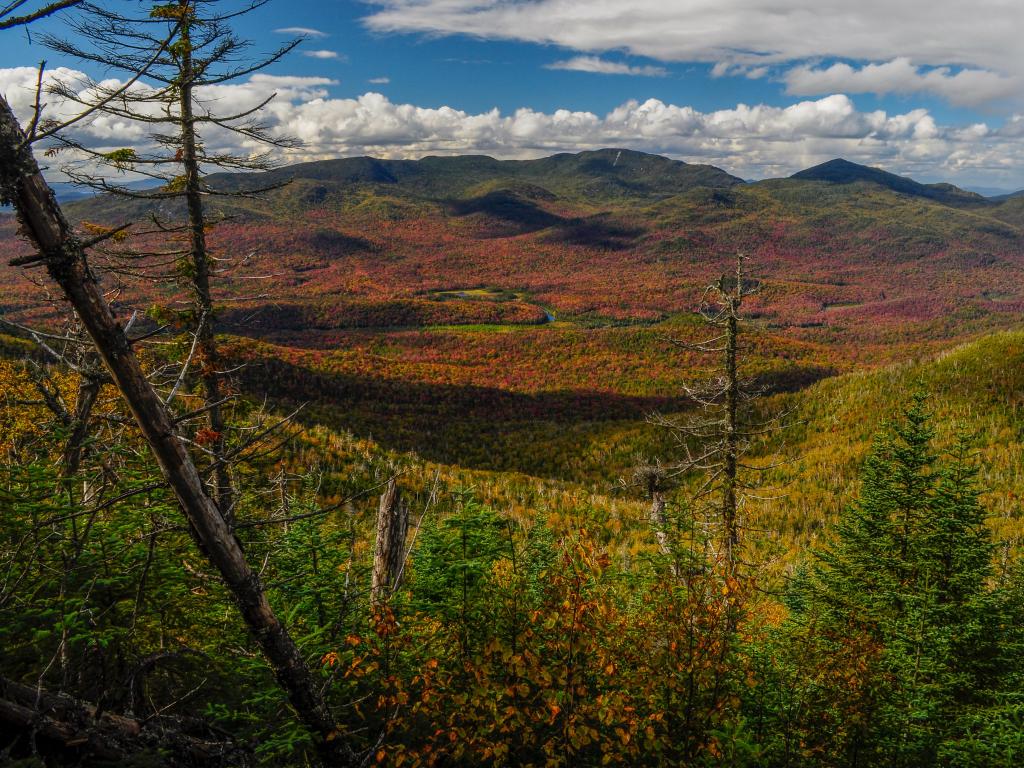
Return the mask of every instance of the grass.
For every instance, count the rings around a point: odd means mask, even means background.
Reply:
[[[429,296],[440,299],[456,299],[498,301],[527,300],[527,292],[491,287],[472,288],[435,289],[428,292]]]

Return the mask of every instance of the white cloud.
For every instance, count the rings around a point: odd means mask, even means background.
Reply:
[[[789,93],[796,95],[816,95],[835,92],[884,94],[928,92],[939,96],[958,106],[974,106],[1009,97],[1020,91],[1020,78],[1007,77],[987,70],[963,69],[953,74],[948,67],[926,70],[912,64],[908,58],[901,57],[882,64],[869,64],[856,68],[844,63],[837,63],[825,68],[801,66],[790,69],[783,77]]]
[[[297,35],[314,38],[323,38],[328,36],[328,34],[324,32],[314,28],[296,26],[294,27],[289,27],[279,28],[274,30],[275,33]]]
[[[1024,3],[1014,0],[814,0],[706,0],[542,0],[373,0],[377,7],[363,22],[374,31],[440,35],[463,34],[488,39],[506,39],[556,45],[582,52],[622,51],[659,60],[735,64],[753,68],[800,63],[825,57],[865,62],[888,62],[897,56],[924,67],[954,67],[971,72],[955,83],[942,82],[960,77],[948,71],[933,77],[929,90],[961,99],[971,83],[1005,96],[992,77],[1024,77],[1024,46],[1020,46],[1020,31],[1024,26]]]
[[[379,85],[388,84],[391,82],[389,77],[376,77],[368,80],[369,83]]]
[[[1024,186],[1024,116],[1014,116],[996,128],[981,122],[966,126],[943,126],[924,108],[898,113],[858,110],[850,98],[839,94],[783,106],[743,105],[707,112],[654,99],[626,102],[605,114],[564,109],[546,112],[523,108],[507,114],[494,109],[475,114],[445,106],[432,108],[394,102],[374,91],[354,98],[330,98],[328,87],[337,83],[323,77],[291,77],[256,74],[244,82],[208,87],[199,94],[203,103],[222,113],[241,112],[276,92],[260,120],[275,134],[299,137],[306,146],[281,158],[285,162],[364,154],[386,157],[415,157],[431,154],[484,153],[506,158],[536,157],[555,152],[617,146],[665,154],[691,162],[711,163],[744,178],[784,175],[837,156],[929,180],[944,178],[956,183],[1019,188]],[[73,128],[75,139],[94,147],[138,146],[146,141],[147,126],[95,115]],[[32,112],[35,68],[0,69],[0,89],[23,120]],[[202,138],[210,150],[257,152],[260,146],[210,126]],[[83,74],[60,68],[45,75],[85,84]],[[49,103],[46,116],[60,117],[73,114],[72,104]]]
[[[339,58],[339,54],[335,51],[329,50],[308,50],[302,52],[304,56],[312,58],[326,60]]]
[[[237,114],[245,112],[275,94],[274,100],[266,107],[262,116],[268,125],[273,126],[286,118],[295,105],[328,97],[326,87],[338,84],[335,80],[321,77],[279,76],[256,72],[245,81],[201,88],[197,93],[199,108],[221,114]],[[70,137],[86,146],[105,151],[129,146],[141,150],[147,148],[150,129],[145,123],[130,121],[101,113],[97,113],[77,123],[67,132]],[[22,121],[30,117],[34,101],[37,70],[32,67],[0,69],[0,94],[4,96]],[[203,137],[208,150],[245,153],[258,151],[259,147],[254,143],[240,140],[238,135],[213,126],[206,126]],[[44,88],[58,80],[79,93],[84,102],[90,99],[91,80],[80,71],[61,67],[45,71],[43,83]],[[67,121],[78,113],[77,105],[46,94],[43,118]],[[142,96],[152,88],[137,81],[129,91]],[[98,84],[106,88],[117,87],[120,83],[115,80],[107,80]],[[156,115],[162,112],[157,104],[148,105],[149,114]]]
[[[669,72],[663,67],[646,65],[642,66],[634,66],[623,63],[605,60],[595,56],[579,56],[545,65],[545,68],[556,70],[567,70],[603,74],[661,77],[666,76]]]

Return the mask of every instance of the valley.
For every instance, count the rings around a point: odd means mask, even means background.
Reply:
[[[1020,768],[1024,754],[1024,110],[1023,3],[1004,0],[851,2],[495,0],[251,0],[11,0],[0,9],[0,767],[33,768]]]
[[[683,387],[701,380],[712,361],[674,347],[669,340],[695,341],[703,332],[694,313],[703,290],[742,251],[763,287],[749,302],[748,372],[772,392],[794,391],[834,375],[874,371],[910,360],[924,361],[958,344],[1019,325],[1024,312],[1024,231],[1014,222],[1018,199],[995,201],[838,161],[785,178],[747,184],[719,170],[624,150],[605,150],[529,161],[497,161],[477,156],[390,162],[357,158],[293,166],[251,178],[245,175],[211,176],[210,187],[230,191],[291,181],[260,199],[217,198],[227,220],[211,231],[211,246],[232,264],[219,284],[220,322],[232,356],[251,365],[241,375],[249,392],[307,405],[305,418],[374,438],[394,450],[422,452],[432,460],[484,470],[510,470],[584,484],[611,482],[628,468],[625,448],[614,461],[581,463],[570,444],[619,427],[640,432],[650,412],[684,408]],[[183,297],[172,278],[120,280],[119,312],[172,310]],[[33,273],[4,267],[5,317],[43,320],[51,309],[31,283]],[[105,227],[145,213],[145,202],[94,198],[68,206],[75,218]],[[0,225],[4,263],[22,253],[10,223]]]
[[[830,545],[873,480],[864,471],[918,394],[933,417],[936,462],[954,462],[960,436],[969,440],[993,553],[993,579],[1010,580],[1024,536],[1020,450],[1024,401],[1024,231],[1018,198],[995,200],[838,161],[782,179],[745,183],[721,171],[621,149],[518,162],[462,157],[389,162],[358,158],[287,167],[267,174],[210,176],[210,186],[229,191],[291,179],[261,198],[219,197],[208,243],[217,261],[216,340],[238,435],[258,434],[238,463],[240,538],[267,575],[272,600],[294,606],[288,622],[316,652],[312,667],[347,697],[382,697],[350,718],[395,733],[380,763],[403,764],[407,742],[422,750],[412,764],[429,765],[435,737],[416,718],[436,705],[459,728],[490,729],[489,695],[535,719],[522,732],[546,734],[561,710],[551,676],[580,668],[562,643],[588,642],[587,679],[616,702],[579,716],[594,724],[593,744],[619,744],[618,765],[683,743],[663,696],[690,696],[660,672],[662,663],[687,665],[698,696],[743,669],[730,704],[779,718],[828,743],[828,729],[778,715],[757,698],[764,689],[784,697],[808,684],[801,648],[787,646],[809,564]],[[235,658],[248,640],[228,618],[229,597],[195,565],[188,530],[173,523],[176,504],[162,484],[144,485],[146,503],[134,505],[132,484],[150,476],[144,443],[119,412],[117,392],[103,379],[94,405],[98,434],[116,446],[118,471],[105,482],[122,491],[99,504],[100,543],[131,563],[123,576],[106,577],[118,601],[104,642],[119,643],[131,592],[154,577],[183,609],[151,620],[153,627],[232,664],[232,677],[212,684],[231,709],[209,711],[230,729],[260,735],[267,762],[284,765],[309,750],[310,735],[267,738],[260,717],[240,722],[240,712],[281,711],[276,693],[254,704],[248,696],[268,690],[267,670],[255,656]],[[737,507],[743,532],[743,578],[714,570],[714,538],[696,526],[717,510],[700,504],[703,472],[672,470],[692,448],[652,420],[688,423],[705,412],[693,394],[721,371],[722,347],[699,351],[712,330],[701,313],[704,288],[736,268],[736,253],[759,290],[744,299],[738,371],[752,395],[743,412],[756,429],[743,441],[743,495]],[[86,368],[38,375],[44,355],[30,325],[61,339],[67,309],[35,269],[5,266],[30,252],[6,216],[0,219],[0,451],[9,457],[51,455],[68,425],[46,428],[53,401],[74,402]],[[162,231],[140,230],[97,251],[94,260],[117,319],[154,343],[141,356],[156,380],[176,355],[191,359],[189,273],[168,266]],[[367,598],[382,491],[393,478],[415,523],[409,581],[383,614]],[[51,495],[53,464],[9,461],[5,501],[28,536],[40,509],[58,526],[84,513]],[[66,205],[83,232],[104,234],[130,220],[180,215],[169,203],[92,197]],[[195,388],[206,363],[164,381],[188,417],[204,408]],[[773,658],[715,661],[713,643],[740,631],[746,648]],[[723,631],[732,590],[743,590],[744,624]],[[454,740],[487,762],[492,742],[460,730]],[[197,456],[208,455],[219,434],[200,428],[189,439]],[[695,736],[713,764],[727,736]],[[402,697],[420,697],[402,720],[386,713]],[[28,624],[45,622],[49,603],[29,603]],[[815,674],[828,678],[833,660],[819,649]],[[14,665],[34,663],[24,641]],[[865,661],[841,661],[862,676]],[[432,689],[438,662],[448,675]],[[522,753],[546,743],[531,735]]]

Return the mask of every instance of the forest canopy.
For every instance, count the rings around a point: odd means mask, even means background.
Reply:
[[[0,10],[6,36],[56,15],[68,32],[43,36],[50,50],[118,74],[84,84],[50,79],[40,65],[33,104],[25,115],[0,96],[0,202],[14,209],[0,221],[6,288],[0,306],[0,762],[23,766],[815,766],[895,768],[1017,766],[1024,751],[1024,571],[1020,563],[1022,299],[992,290],[1017,268],[1021,237],[1002,203],[863,174],[852,180],[809,175],[757,187],[717,170],[615,149],[508,164],[487,158],[353,159],[280,167],[300,143],[263,123],[272,98],[227,113],[203,91],[276,65],[301,39],[258,55],[238,31],[262,3],[12,3]],[[132,126],[122,146],[96,150],[70,128],[99,117]],[[978,270],[978,296],[938,285],[965,266]],[[64,206],[52,190],[56,173],[92,195]],[[253,149],[239,155],[216,141],[228,132]],[[75,108],[54,118],[47,100]]]

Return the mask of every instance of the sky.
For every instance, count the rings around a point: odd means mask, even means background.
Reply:
[[[303,140],[285,161],[367,154],[384,157],[477,153],[516,159],[609,146],[656,152],[689,162],[710,163],[747,179],[782,176],[838,156],[928,181],[949,181],[965,187],[1008,191],[1024,188],[1024,48],[1018,41],[1024,22],[1022,0],[496,0],[273,0],[237,22],[238,33],[254,41],[253,51],[270,50],[296,35],[305,38],[297,50],[265,71],[209,90],[205,96],[220,107],[240,107],[277,93],[266,115],[271,131]],[[23,117],[31,108],[36,65],[45,58],[48,77],[84,84],[87,77],[118,80],[126,76],[55,55],[39,42],[42,31],[68,35],[66,22],[54,19],[29,31],[0,32],[0,90]],[[139,131],[99,119],[77,128],[83,141],[114,147]],[[130,0],[99,0],[106,5],[128,9],[139,5]],[[52,102],[47,108],[57,116],[70,107]]]

